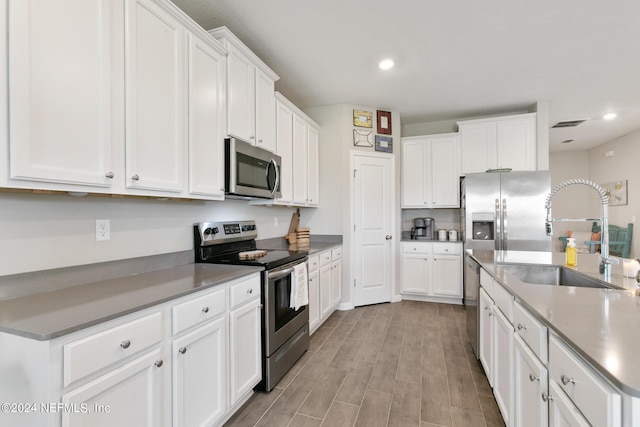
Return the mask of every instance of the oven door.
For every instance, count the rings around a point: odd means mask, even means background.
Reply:
[[[264,313],[265,313],[264,326],[265,352],[267,357],[270,356],[292,337],[302,328],[308,325],[308,306],[301,307],[297,310],[290,308],[292,279],[294,272],[295,265],[307,261],[303,259],[276,269],[265,272]]]

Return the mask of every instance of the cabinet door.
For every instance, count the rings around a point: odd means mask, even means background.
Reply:
[[[430,261],[427,255],[423,255],[403,254],[402,261],[402,291],[404,292],[418,294],[429,294],[428,283],[429,285]]]
[[[461,145],[461,162],[462,174],[483,172],[497,167],[496,148],[496,129],[495,122],[487,122],[484,123],[460,124],[459,128]]]
[[[321,266],[319,271],[320,279],[320,309],[321,319],[324,320],[332,313],[333,309],[333,299],[331,294],[332,290],[332,275],[331,264],[326,264],[328,265]]]
[[[308,162],[307,125],[301,117],[294,115],[293,120],[293,202],[297,205],[306,205],[308,198],[307,184],[308,168]]]
[[[482,289],[480,289],[479,322],[479,358],[484,369],[489,383],[494,388],[493,363],[494,333],[493,328],[493,302],[486,292]]]
[[[549,427],[587,427],[591,425],[587,421],[558,385],[552,379],[549,383],[549,394],[552,398],[549,402]]]
[[[428,203],[427,198],[426,169],[426,158],[425,153],[427,141],[411,141],[402,143],[402,207],[418,207],[422,208],[426,207]]]
[[[308,149],[307,157],[307,194],[308,198],[307,203],[308,206],[319,206],[319,139],[318,130],[310,126],[307,126],[307,151]]]
[[[226,317],[222,316],[202,327],[174,341],[172,346],[174,379],[173,396],[173,408],[174,426],[196,426],[203,427],[213,425],[226,413],[227,376],[226,363],[227,346],[226,323]]]
[[[281,196],[277,201],[284,204],[292,203],[293,198],[293,112],[286,106],[280,102],[276,102],[276,152],[281,158],[280,184]]]
[[[208,198],[220,200],[224,199],[224,121],[225,113],[224,98],[226,69],[225,56],[218,52],[195,36],[190,35],[189,40],[189,193],[194,194],[208,196]]]
[[[183,190],[183,162],[186,143],[185,127],[187,111],[184,96],[187,92],[185,72],[186,56],[185,30],[179,22],[150,0],[130,0],[128,10],[126,78],[127,86],[126,185],[130,188],[179,192]]]
[[[430,140],[431,150],[430,172],[431,178],[431,195],[432,207],[436,207],[440,208],[445,207],[456,208],[460,207],[460,198],[459,137],[443,137]]]
[[[231,45],[227,45],[228,50],[227,61],[227,75],[228,79],[227,90],[227,107],[228,105],[227,134],[233,136],[255,144],[255,96],[254,92],[255,76],[255,66],[244,55]]]
[[[462,283],[461,274],[462,262],[460,256],[434,256],[433,268],[434,272],[433,277],[433,285],[432,287],[434,295],[457,297],[462,298]]]
[[[89,411],[62,411],[62,427],[69,427],[83,426],[102,427],[122,426],[127,427],[153,427],[165,425],[162,415],[163,405],[164,376],[169,364],[164,364],[161,358],[161,350],[157,349],[126,364],[62,396],[62,403],[79,408],[86,407]]]
[[[505,120],[497,122],[497,167],[502,168],[510,168],[514,170],[536,170],[536,121],[535,117],[525,117],[527,118]]]
[[[332,271],[331,275],[332,275],[331,283],[332,285],[332,291],[333,307],[336,308],[341,302],[341,295],[342,297],[341,286],[342,285],[341,276],[342,272],[341,267],[342,265],[340,260],[333,262],[331,267]]]
[[[513,327],[506,317],[502,314],[498,308],[494,306],[494,346],[493,350],[494,382],[494,395],[506,425],[510,427],[513,423],[512,417],[513,415],[513,369],[514,347],[513,340],[514,332]]]
[[[260,300],[256,299],[230,313],[230,347],[229,352],[231,407],[249,391],[262,380],[261,361],[261,311]]]
[[[542,392],[547,393],[547,369],[527,347],[523,340],[519,336],[514,335],[515,350],[514,367],[514,403],[513,401],[514,415],[512,418],[515,426],[525,426],[530,425],[544,427],[548,425],[548,404],[542,400]]]
[[[274,81],[256,67],[255,72],[255,125],[256,145],[272,152],[276,152],[275,121],[275,86]]]
[[[309,281],[308,285],[309,289],[309,327],[310,333],[314,332],[320,324],[321,319],[320,316],[320,290],[319,286],[320,282],[319,273],[316,269],[316,271],[309,274]]]
[[[113,70],[117,70],[118,56],[123,53],[112,36],[115,32],[113,23],[116,19],[117,3],[106,0],[65,0],[53,2],[45,0],[10,0],[8,9],[9,113],[10,178],[108,187],[111,185],[112,161],[112,144],[120,131],[112,128],[112,109],[117,102],[113,94],[124,90]]]

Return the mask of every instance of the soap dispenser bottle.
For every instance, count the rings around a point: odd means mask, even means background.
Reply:
[[[573,267],[577,266],[577,251],[575,243],[575,238],[568,238],[568,242],[566,248],[566,265],[569,266]]]

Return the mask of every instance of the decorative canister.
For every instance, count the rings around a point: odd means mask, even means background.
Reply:
[[[458,239],[458,231],[454,229],[452,229],[448,231],[448,240],[451,241],[457,241]]]
[[[447,230],[445,229],[439,229],[438,232],[438,240],[441,241],[446,241],[447,239]]]

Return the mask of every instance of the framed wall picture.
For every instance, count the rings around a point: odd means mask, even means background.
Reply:
[[[373,135],[372,131],[361,130],[353,129],[353,136],[354,146],[367,147],[373,147],[373,141],[372,139]]]
[[[610,206],[628,205],[627,196],[628,191],[627,188],[627,180],[620,180],[618,181],[601,184],[600,185],[605,191],[608,196],[608,202]]]
[[[381,135],[376,135],[375,138],[375,150],[378,151],[390,153],[394,152],[393,151],[393,144],[392,137],[385,136]]]
[[[391,112],[385,111],[377,110],[377,133],[387,135],[391,135],[392,133]]]
[[[371,128],[373,127],[372,122],[372,112],[368,111],[360,110],[353,110],[353,122],[354,126],[360,127]]]

